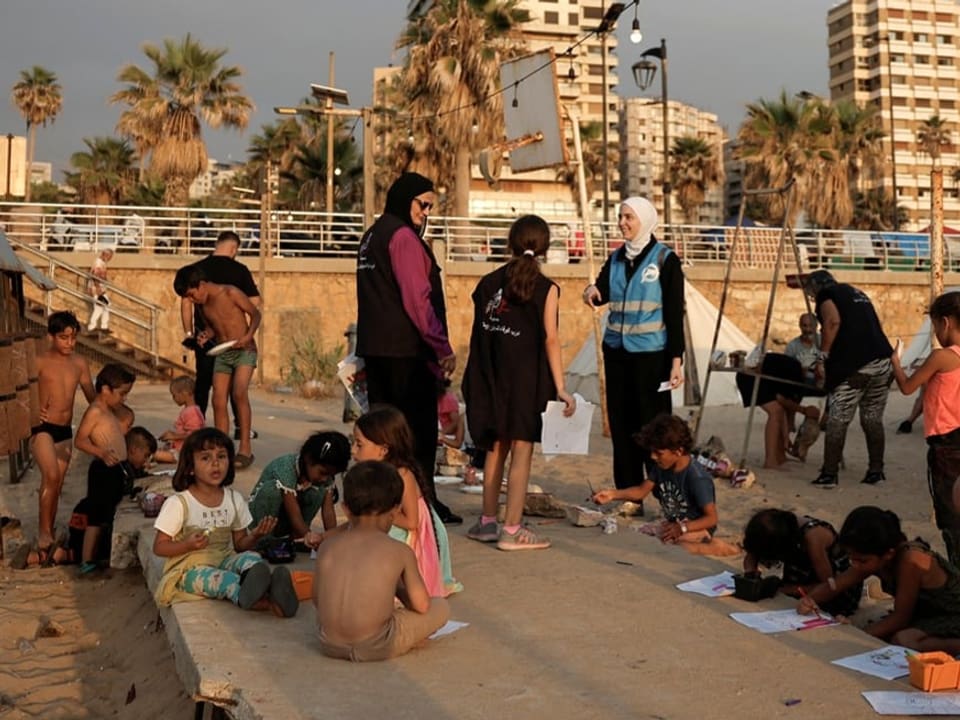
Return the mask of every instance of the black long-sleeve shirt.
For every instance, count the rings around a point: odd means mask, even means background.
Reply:
[[[670,252],[666,257],[660,270],[660,279],[663,301],[663,317],[667,337],[665,351],[669,358],[682,358],[685,348],[683,325],[684,301],[684,278],[680,261],[676,253]],[[619,249],[610,255],[602,267],[595,283],[601,297],[600,305],[610,302],[610,263],[616,255],[625,264],[627,283],[651,251],[656,239],[652,238],[633,262],[626,259],[624,247]]]

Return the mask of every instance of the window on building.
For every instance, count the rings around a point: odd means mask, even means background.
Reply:
[[[927,55],[915,55],[914,58],[915,64],[927,65],[930,64],[930,57]]]
[[[941,99],[940,104],[941,108],[948,109],[955,109],[955,101],[950,99]]]
[[[929,43],[929,37],[927,33],[914,33],[913,38],[915,43]]]
[[[602,19],[602,13],[600,7],[584,7],[583,11],[583,15],[585,19],[594,19],[598,20]]]
[[[905,13],[903,9],[895,8],[887,8],[887,18],[897,18],[901,19],[905,17]],[[876,13],[869,14],[873,17],[872,21],[868,19],[868,23],[871,24],[875,23],[877,19],[876,17]]]
[[[919,108],[927,108],[931,107],[931,100],[928,98],[915,98],[915,106]]]
[[[904,31],[890,31],[888,34],[891,40],[901,41],[905,40],[906,35]]]
[[[577,26],[579,23],[579,13],[568,13],[568,24],[572,26]]]
[[[953,37],[948,35],[937,35],[937,43],[941,45],[953,45]]]
[[[929,14],[925,11],[914,10],[911,15],[913,21],[927,21],[929,18]],[[892,10],[891,13],[892,16]]]
[[[946,67],[954,65],[954,59],[949,57],[937,57],[937,65],[941,67]]]

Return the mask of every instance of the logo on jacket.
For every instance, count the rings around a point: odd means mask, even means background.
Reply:
[[[643,268],[641,275],[641,282],[646,283],[658,282],[660,275],[660,270],[658,264],[654,263],[651,263]]]

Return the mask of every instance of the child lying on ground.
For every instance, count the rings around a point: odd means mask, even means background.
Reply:
[[[798,612],[808,614],[816,611],[818,604],[829,598],[832,592],[843,592],[871,575],[878,575],[883,590],[894,596],[893,610],[888,615],[864,628],[867,633],[891,643],[923,652],[941,651],[954,655],[960,653],[960,571],[921,539],[909,542],[901,530],[899,518],[894,513],[870,506],[862,506],[855,509],[848,515],[840,531],[839,542],[850,554],[851,568],[837,577],[835,581],[818,585],[799,603]]]
[[[404,654],[444,625],[449,616],[449,605],[443,598],[430,598],[418,570],[416,556],[406,544],[391,539],[387,534],[400,507],[405,485],[396,469],[386,462],[365,461],[355,464],[343,481],[344,503],[350,522],[348,529],[334,535],[322,543],[318,550],[313,597],[317,610],[321,650],[327,656],[355,661],[383,660]],[[395,609],[394,598],[399,598],[403,606]]]
[[[828,523],[809,516],[800,517],[789,511],[771,508],[757,512],[746,525],[743,544],[746,553],[743,563],[745,574],[758,573],[760,565],[768,567],[783,563],[781,593],[797,597],[820,584],[835,580],[836,575],[849,569],[850,559],[838,542],[836,530]],[[862,591],[862,583],[857,583],[843,592],[834,592],[829,599],[824,596],[823,608],[833,615],[850,615],[857,611]]]

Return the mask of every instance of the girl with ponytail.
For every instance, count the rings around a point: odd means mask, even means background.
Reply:
[[[522,216],[511,226],[508,243],[512,256],[507,264],[482,278],[473,293],[474,317],[469,356],[463,386],[469,432],[477,446],[489,451],[484,462],[483,514],[468,532],[468,537],[483,542],[495,542],[500,550],[546,549],[551,543],[521,524],[534,444],[542,434],[541,415],[548,401],[558,399],[565,403],[564,415],[573,415],[576,401],[565,391],[558,332],[559,287],[540,272],[540,262],[549,247],[550,233],[547,223],[537,215]],[[497,523],[497,506],[507,455],[511,458],[507,482],[506,512],[502,529]]]

